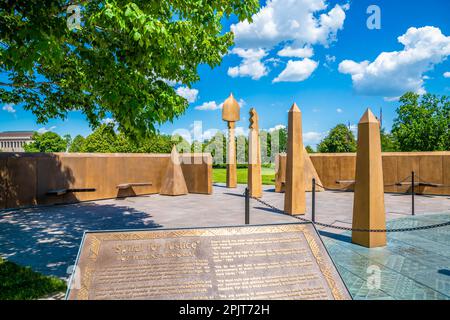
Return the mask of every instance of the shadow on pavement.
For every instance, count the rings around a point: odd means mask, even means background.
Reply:
[[[117,205],[111,204],[101,205],[94,203],[77,204],[42,208],[25,209],[18,211],[5,212],[0,214],[0,256],[24,266],[29,266],[34,270],[44,274],[62,277],[67,277],[67,268],[75,263],[76,258],[84,231],[93,230],[140,229],[163,227],[153,222],[151,215],[121,204]]]

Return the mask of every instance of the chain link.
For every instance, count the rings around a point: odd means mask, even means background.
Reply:
[[[251,198],[271,209],[276,211],[284,215],[286,215],[305,222],[312,223],[319,226],[348,231],[361,232],[368,232],[381,233],[413,231],[431,229],[450,225],[450,221],[438,224],[423,226],[406,228],[384,229],[363,229],[339,226],[318,222],[314,222],[311,220],[301,217],[295,216],[288,214],[282,210],[260,199],[255,197],[249,196]],[[245,191],[243,195],[245,196]]]

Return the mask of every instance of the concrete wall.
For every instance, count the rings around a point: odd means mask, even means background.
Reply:
[[[410,185],[398,186],[394,184],[408,178],[413,170],[420,181],[443,185],[443,187],[425,187],[415,188],[418,193],[441,195],[450,195],[450,152],[387,152],[382,154],[384,183],[386,192],[402,193],[410,190]],[[355,176],[356,154],[352,153],[336,153],[324,154],[318,153],[309,155],[312,161],[324,186],[331,189],[342,189],[353,190],[353,183],[344,183],[338,184],[337,181],[354,180]],[[404,181],[411,182],[410,178]]]
[[[0,153],[0,209],[46,204],[67,203],[157,193],[159,192],[166,167],[170,158],[170,154],[75,154],[56,153],[52,154],[34,153]],[[189,193],[212,194],[212,160],[210,154],[187,154],[182,156],[183,160],[182,167]],[[46,194],[50,190],[69,188],[73,189],[94,188],[95,192],[84,192],[68,193],[62,196],[50,196]],[[136,186],[127,190],[117,190],[116,185],[127,183],[146,183],[151,182],[152,186]]]

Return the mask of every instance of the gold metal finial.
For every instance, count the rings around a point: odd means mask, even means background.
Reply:
[[[234,97],[232,93],[231,93],[229,97],[224,101],[222,111],[222,119],[225,121],[231,122],[235,122],[240,120],[240,107],[238,103]]]

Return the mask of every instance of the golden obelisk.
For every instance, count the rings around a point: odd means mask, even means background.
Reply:
[[[228,129],[227,167],[226,186],[229,188],[236,188],[237,186],[236,156],[235,125],[235,122],[240,120],[240,108],[238,103],[235,99],[231,93],[230,96],[224,101],[222,111],[222,120],[227,121]]]
[[[359,229],[386,229],[386,224],[384,198],[384,190],[380,134],[380,126],[379,122],[369,108],[367,110],[358,123],[358,137],[356,163],[356,170],[352,228]],[[352,242],[367,247],[378,247],[386,245],[386,232],[368,232],[352,231]]]
[[[286,166],[286,181],[285,188],[284,211],[289,214],[294,215],[303,215],[306,211],[306,207],[304,177],[304,157],[302,135],[302,117],[301,112],[297,105],[294,102],[288,114],[288,142]]]
[[[261,159],[260,142],[259,133],[258,116],[256,111],[253,107],[250,111],[250,120],[248,144],[248,150],[249,154],[248,159],[248,184],[249,192],[250,196],[259,198],[262,197],[262,187],[261,164]]]

